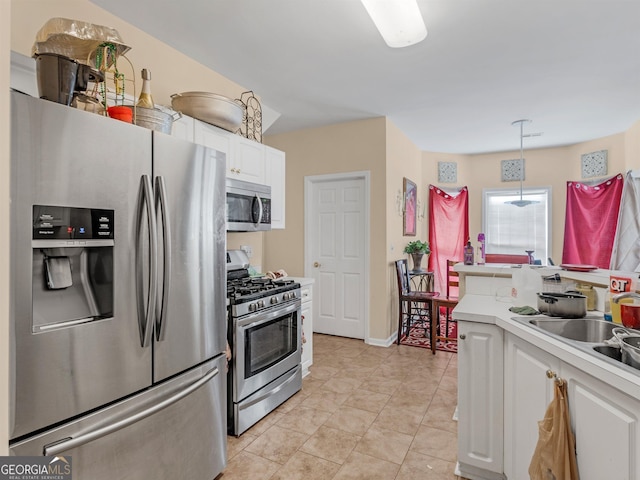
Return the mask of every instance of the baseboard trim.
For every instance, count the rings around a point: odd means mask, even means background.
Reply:
[[[384,347],[388,347],[392,345],[396,342],[397,336],[397,332],[396,332],[386,339],[369,338],[364,342],[370,345]]]

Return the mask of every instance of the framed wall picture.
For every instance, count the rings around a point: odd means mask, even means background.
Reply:
[[[403,234],[406,236],[416,236],[416,215],[417,193],[416,184],[405,177],[403,182],[404,186],[404,204],[403,227]]]

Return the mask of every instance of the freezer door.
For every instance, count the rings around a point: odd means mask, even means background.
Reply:
[[[158,275],[161,280],[156,315],[157,320],[154,350],[154,382],[160,381],[223,352],[226,345],[226,235],[224,209],[225,205],[225,154],[154,131],[153,163],[159,250],[165,254],[160,256]]]
[[[72,459],[72,474],[74,479],[87,480],[139,479],[172,480],[178,479],[211,480],[226,467],[226,396],[224,376],[226,359],[221,355],[211,361],[182,375],[133,397],[70,423],[20,442],[10,444],[10,454],[15,455],[69,455]]]
[[[108,403],[151,385],[151,348],[142,348],[136,302],[134,240],[137,199],[142,175],[151,176],[151,133],[146,129],[48,101],[13,92],[11,96],[12,119],[10,304],[11,360],[10,438],[14,439]],[[47,240],[33,241],[34,205],[113,210],[113,244],[109,253],[102,256],[87,254],[87,261],[78,260],[90,247],[85,247],[78,241],[59,249],[47,248]],[[98,302],[104,298],[102,312],[112,313],[86,319],[74,312],[81,311],[82,288],[92,290]],[[59,285],[47,286],[43,264],[46,255],[59,259],[48,266],[58,269]],[[96,274],[92,282],[87,281],[77,269],[91,262],[94,257],[101,262],[85,269]]]

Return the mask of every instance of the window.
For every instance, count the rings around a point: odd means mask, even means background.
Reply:
[[[483,216],[482,227],[485,234],[486,248],[486,253],[517,254],[524,254],[526,250],[533,250],[533,256],[546,264],[546,259],[552,256],[550,243],[551,233],[551,187],[523,188],[522,199],[539,202],[522,207],[518,207],[506,202],[520,199],[520,189],[483,189]]]

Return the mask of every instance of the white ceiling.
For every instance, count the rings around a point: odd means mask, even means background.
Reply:
[[[510,123],[524,117],[532,120],[524,132],[544,132],[542,136],[524,140],[525,149],[565,145],[623,132],[640,119],[640,0],[418,0],[429,34],[424,42],[404,49],[391,49],[385,44],[359,0],[91,0],[97,4],[260,96],[264,105],[282,114],[265,135],[365,118],[386,116],[423,151],[454,153],[481,153],[519,149],[519,129]]]

